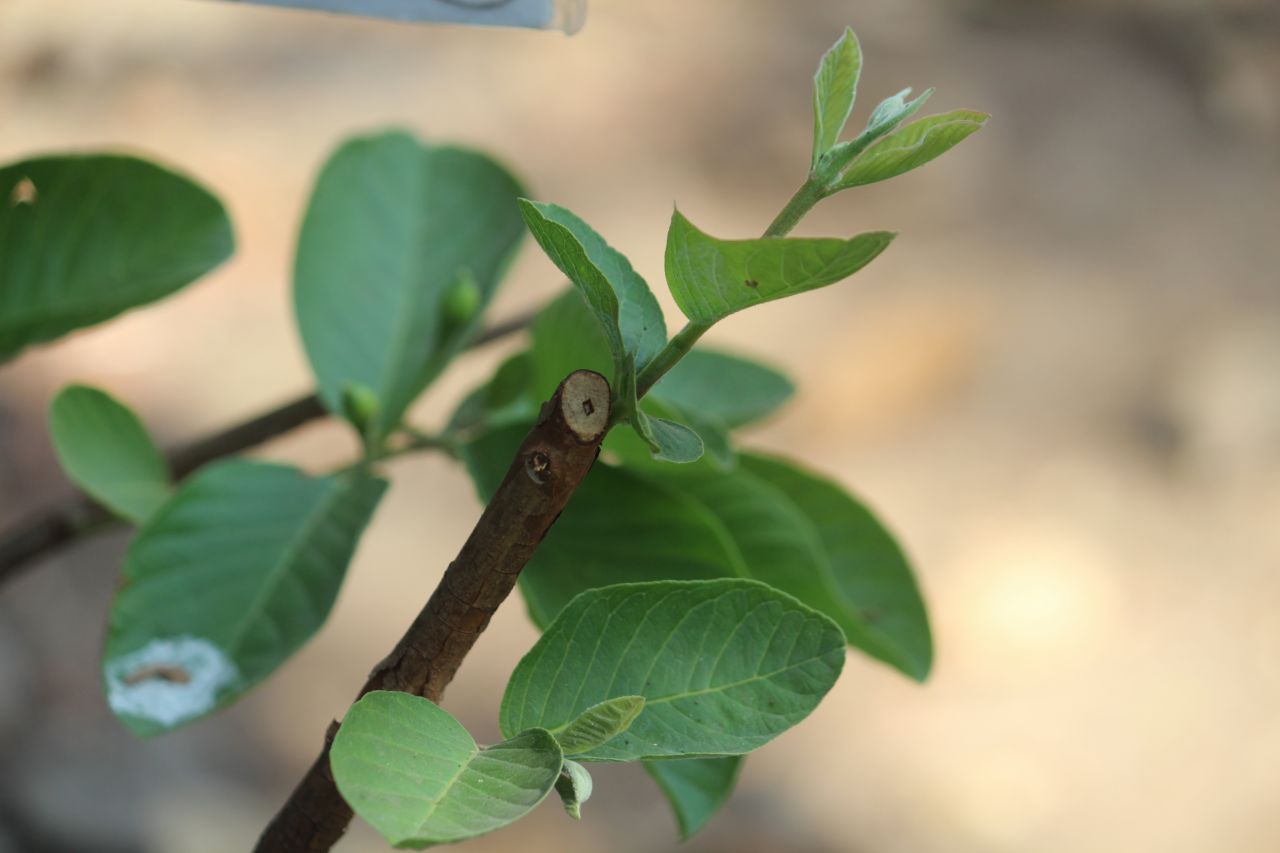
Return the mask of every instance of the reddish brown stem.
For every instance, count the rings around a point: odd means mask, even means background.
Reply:
[[[520,447],[503,480],[455,560],[448,567],[430,599],[390,655],[376,667],[358,695],[375,690],[393,690],[417,694],[437,702],[494,613],[513,588],[519,574],[594,463],[610,419],[610,389],[605,378],[591,371],[576,371],[562,382]],[[259,840],[256,853],[298,853],[330,850],[344,833],[353,813],[338,792],[329,768],[329,750],[339,725],[336,721],[328,729],[320,755]]]

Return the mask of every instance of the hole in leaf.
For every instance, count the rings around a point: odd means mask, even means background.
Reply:
[[[23,177],[13,186],[10,193],[9,202],[10,207],[16,207],[23,204],[30,205],[34,205],[37,199],[38,193],[34,182],[28,177]]]
[[[132,686],[148,680],[158,680],[173,684],[185,684],[190,683],[192,677],[188,671],[179,665],[167,664],[157,664],[143,667],[125,676],[120,680],[125,684]]]

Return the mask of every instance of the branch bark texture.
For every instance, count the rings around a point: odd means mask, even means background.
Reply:
[[[390,655],[375,668],[358,696],[374,690],[394,690],[420,695],[437,702],[494,613],[514,587],[517,577],[594,463],[610,419],[610,388],[604,377],[588,370],[570,374],[542,409],[538,421],[525,438],[502,481],[455,560],[449,566],[429,600]],[[260,839],[256,853],[312,853],[330,850],[345,832],[353,812],[339,794],[329,767],[329,749],[340,724],[331,723],[319,756]]]

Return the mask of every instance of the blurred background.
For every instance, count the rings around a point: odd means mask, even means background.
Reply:
[[[664,235],[673,201],[713,234],[754,236],[802,181],[810,150],[810,78],[819,56],[851,23],[867,56],[856,128],[877,101],[907,85],[939,87],[926,113],[973,107],[995,115],[985,131],[921,171],[824,202],[798,233],[835,236],[884,227],[902,232],[891,251],[851,282],[728,320],[710,339],[780,365],[801,381],[797,400],[751,440],[827,471],[875,505],[911,551],[930,603],[939,647],[935,675],[922,687],[856,654],[815,717],[748,760],[738,794],[686,851],[1262,853],[1280,848],[1280,10],[1273,0],[806,0],[595,0],[581,35],[393,25],[189,0],[0,0],[0,162],[50,150],[111,148],[142,152],[194,174],[226,199],[238,226],[239,252],[231,263],[183,294],[0,367],[0,526],[68,492],[45,435],[44,411],[55,389],[74,379],[102,386],[130,401],[169,446],[208,433],[307,390],[310,376],[291,318],[288,271],[300,214],[318,166],[343,136],[392,124],[489,150],[519,173],[535,195],[577,210],[659,286]],[[230,851],[247,849],[319,747],[322,732],[417,611],[479,512],[463,472],[440,458],[404,458],[326,629],[272,679],[229,712],[148,744],[133,740],[104,708],[97,655],[126,534],[107,535],[61,552],[0,590],[0,851]],[[675,826],[658,792],[636,767],[603,770],[581,825],[550,801],[518,826],[469,844],[474,851],[656,851],[676,848]],[[449,692],[446,704],[483,741],[494,737],[501,686],[536,635],[516,601],[504,608]],[[508,317],[556,292],[561,277],[528,245],[491,316]],[[343,428],[318,424],[260,451],[319,470],[354,451]],[[516,341],[463,358],[424,398],[416,417],[433,425]],[[358,821],[340,850],[379,851],[385,845]]]

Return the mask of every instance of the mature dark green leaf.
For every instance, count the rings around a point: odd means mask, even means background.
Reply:
[[[847,635],[850,644],[918,680],[925,680],[932,665],[932,639],[925,606],[908,562],[896,540],[868,509],[835,484],[780,459],[745,454],[740,461],[741,469],[778,489],[808,521],[827,564],[824,579],[830,584],[827,599],[803,599],[835,618]],[[753,546],[744,544],[747,553]]]
[[[381,438],[397,426],[408,406],[466,342],[509,265],[524,233],[516,201],[521,191],[515,179],[494,161],[474,151],[442,146],[425,146],[407,133],[395,132],[350,140],[332,156],[318,179],[301,231],[295,269],[294,300],[302,338],[327,407],[342,415],[342,391],[351,383],[371,388],[379,401],[374,437]]]
[[[653,387],[646,399],[655,399],[686,412],[696,412],[704,417],[714,419],[729,428],[738,428],[767,417],[794,394],[794,385],[781,373],[760,363],[715,350],[698,347],[691,351]]]
[[[531,423],[538,414],[538,402],[530,392],[533,376],[533,365],[528,353],[517,353],[503,361],[490,379],[466,396],[451,416],[447,430],[452,434],[468,436],[515,422]]]
[[[812,162],[815,167],[822,156],[837,143],[854,105],[862,63],[861,48],[852,28],[846,28],[844,34],[823,57],[814,78],[814,142]]]
[[[31,344],[52,340],[73,330],[97,324],[126,311],[170,295],[214,269],[232,254],[234,243],[231,224],[221,203],[209,192],[186,177],[133,157],[102,155],[34,158],[0,168],[0,362]]]
[[[563,760],[559,746],[551,735],[542,729],[529,729],[495,746],[481,749],[457,720],[427,699],[402,692],[375,691],[364,696],[350,709],[334,741],[329,761],[338,790],[355,811],[395,847],[421,848],[468,839],[503,828],[529,813],[549,794],[560,776]]]
[[[736,783],[744,759],[741,755],[722,758],[650,761],[644,763],[645,769],[657,783],[667,798],[675,814],[682,839],[687,840],[700,830],[729,797]]]
[[[791,597],[756,581],[728,580],[617,585],[588,591],[572,600],[515,669],[503,698],[499,722],[504,735],[532,727],[561,730],[589,707],[619,696],[644,696],[645,707],[626,732],[577,758],[581,761],[621,761],[744,754],[760,747],[810,714],[837,679],[844,662],[844,636],[830,619]]]
[[[172,495],[172,484],[167,464],[139,419],[130,409],[102,391],[81,385],[72,385],[63,389],[53,401],[50,411],[50,431],[58,458],[69,478],[91,496],[125,519],[140,525]]]
[[[235,699],[279,666],[319,628],[331,609],[359,537],[385,489],[386,482],[357,474],[310,477],[288,466],[233,460],[211,465],[190,478],[141,530],[126,555],[122,585],[112,606],[103,667],[108,703],[131,730],[145,737],[161,733],[202,716]]]
[[[598,322],[580,292],[571,288],[552,301],[539,312],[532,325],[529,355],[533,380],[530,394],[539,402],[549,399],[562,380],[575,370],[590,369],[610,378],[612,384],[617,384],[608,343]]]
[[[459,456],[472,480],[481,503],[487,503],[499,486],[511,465],[515,454],[532,425],[531,421],[512,421],[480,433],[463,443],[459,448]]]
[[[627,730],[644,708],[645,700],[640,696],[622,696],[611,699],[589,708],[558,732],[553,732],[565,755],[574,755],[596,749]]]
[[[744,308],[830,285],[853,274],[878,256],[896,236],[889,232],[870,232],[850,239],[770,238],[730,241],[717,239],[700,231],[678,211],[673,214],[666,250],[666,276],[675,301],[687,317],[695,323],[710,324]]]
[[[927,117],[911,123],[884,138],[864,151],[845,172],[837,185],[837,189],[844,189],[873,183],[891,178],[919,167],[946,152],[982,127],[990,116],[986,114],[964,110],[958,110],[950,113]]]
[[[627,355],[632,354],[639,369],[643,369],[666,343],[666,331],[660,307],[644,280],[636,273],[627,259],[607,244],[592,228],[570,211],[556,205],[521,200],[521,209],[530,231],[548,256],[581,293],[597,320],[609,346],[616,369],[620,371]]]
[[[575,820],[581,820],[581,807],[591,796],[593,789],[593,780],[584,766],[566,758],[559,778],[556,783],[556,791],[560,795],[565,812]]]
[[[522,573],[521,585],[535,622],[544,626],[576,593],[613,583],[738,576],[756,579],[789,593],[835,620],[855,647],[917,679],[926,678],[931,664],[931,637],[925,608],[909,565],[892,536],[870,512],[838,486],[781,460],[755,455],[741,455],[736,469],[725,473],[703,465],[691,469],[653,466],[620,469],[598,464]]]
[[[534,622],[544,628],[571,599],[584,590],[620,583],[669,579],[686,580],[709,579],[746,575],[742,557],[715,515],[671,484],[641,477],[638,473],[597,463],[521,574],[520,585]]]

